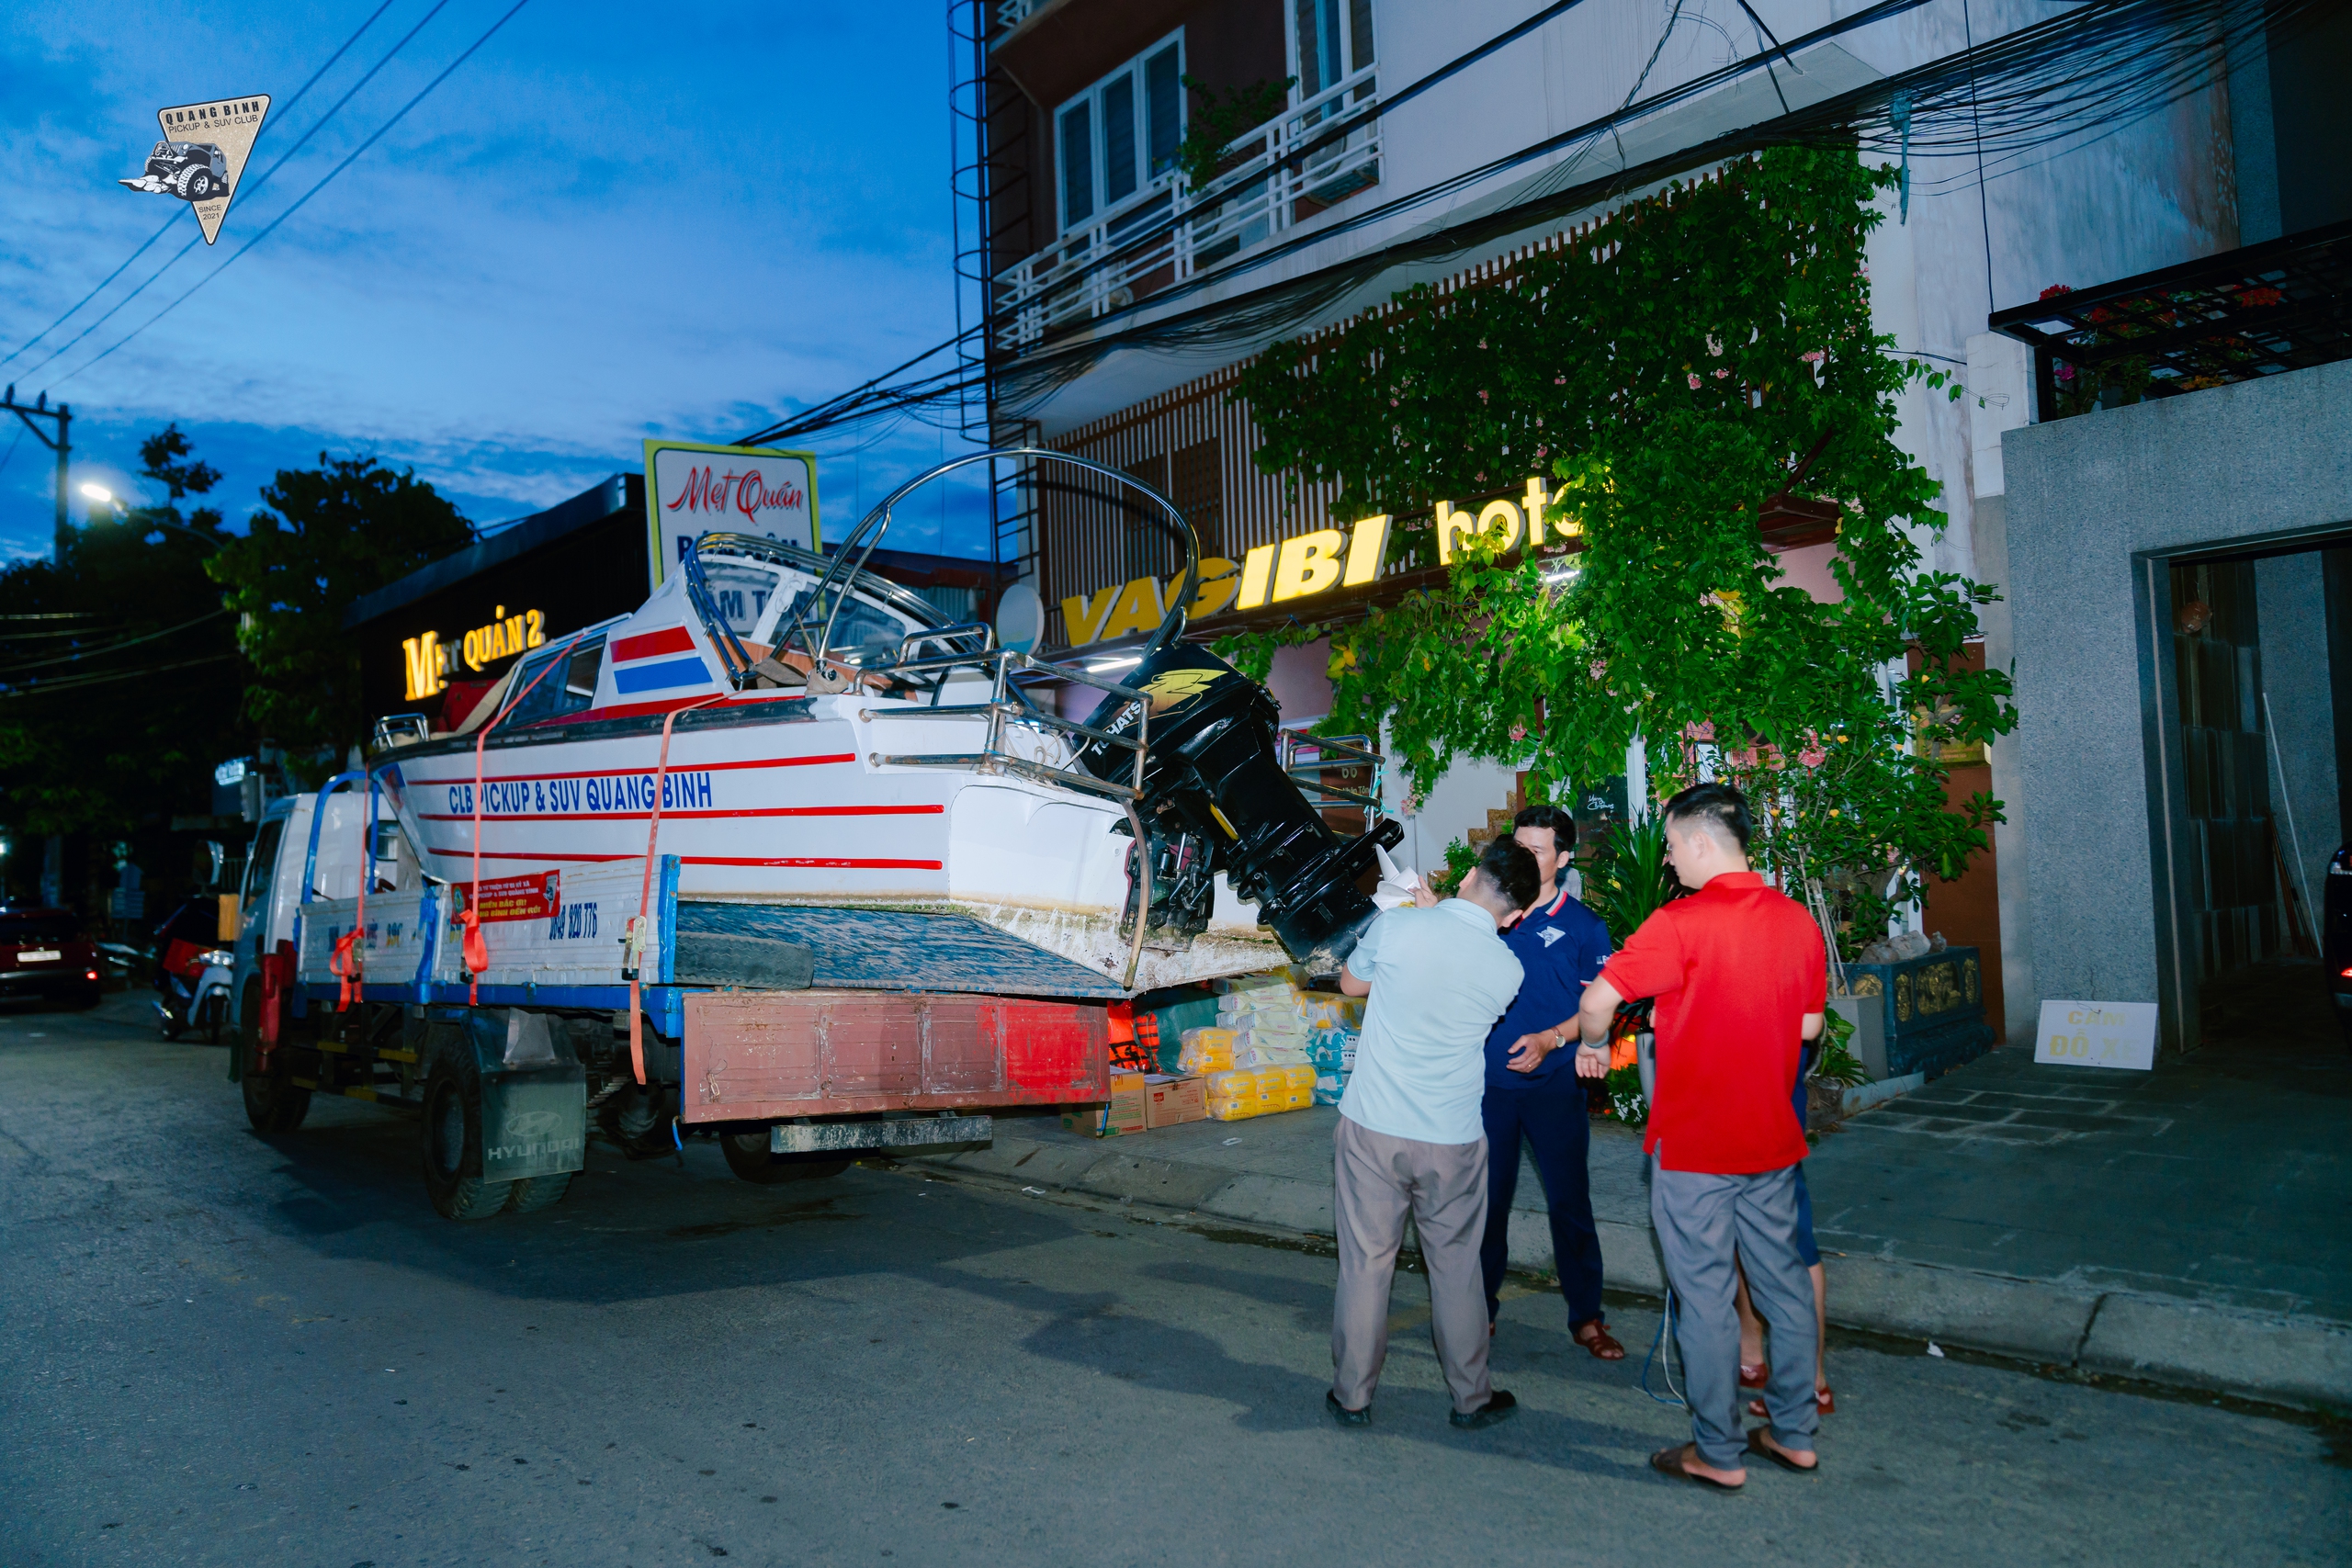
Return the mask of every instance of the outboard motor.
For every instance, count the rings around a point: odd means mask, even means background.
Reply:
[[[1216,873],[1224,872],[1237,897],[1259,904],[1261,919],[1314,984],[1329,987],[1377,910],[1357,882],[1375,865],[1375,849],[1401,840],[1402,826],[1391,819],[1353,839],[1343,838],[1324,821],[1278,761],[1279,710],[1269,693],[1206,649],[1168,638],[1123,680],[1148,696],[1148,751],[1138,814],[1145,825],[1152,870],[1148,927],[1168,941],[1187,942],[1209,924]],[[1133,751],[1097,740],[1080,753],[1079,762],[1096,777],[1124,784],[1133,779]],[[1114,696],[1107,699],[1085,722],[1112,735],[1132,735],[1143,704]],[[1131,889],[1128,918],[1136,916]]]

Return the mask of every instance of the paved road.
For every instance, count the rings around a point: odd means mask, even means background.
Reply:
[[[1528,1409],[1489,1434],[1452,1430],[1426,1340],[1404,1328],[1371,1433],[1337,1431],[1319,1414],[1328,1369],[1329,1259],[1031,1196],[861,1168],[832,1182],[764,1190],[734,1181],[707,1145],[673,1162],[628,1167],[599,1150],[567,1203],[542,1216],[458,1226],[434,1217],[414,1178],[412,1126],[371,1107],[322,1100],[300,1134],[268,1143],[247,1132],[219,1050],[153,1042],[124,998],[94,1013],[0,1015],[0,1562],[355,1565],[793,1563],[1545,1562],[2321,1563],[2352,1558],[2352,1470],[2340,1434],[2290,1421],[2041,1380],[2007,1369],[1847,1346],[1832,1353],[1842,1411],[1829,1421],[1820,1479],[1755,1472],[1745,1496],[1719,1498],[1650,1475],[1641,1461],[1683,1428],[1635,1386],[1639,1361],[1605,1369],[1568,1345],[1555,1302],[1530,1294],[1509,1303],[1497,1363]],[[1417,1279],[1397,1291],[1400,1321],[1426,1321]],[[1619,1331],[1645,1337],[1655,1320],[1620,1307]]]

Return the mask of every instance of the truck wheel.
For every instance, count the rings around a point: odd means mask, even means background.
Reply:
[[[180,174],[176,182],[179,194],[186,199],[192,201],[203,199],[210,195],[212,181],[209,170],[202,167],[188,167]]]
[[[256,1073],[248,1066],[241,1080],[244,1107],[254,1131],[266,1135],[291,1133],[304,1121],[311,1104],[311,1092],[294,1085],[287,1063],[281,1058],[274,1062],[266,1074]]]
[[[564,1200],[576,1171],[518,1179],[512,1184],[513,1191],[507,1206],[509,1213],[524,1214],[552,1207]]]
[[[763,1127],[753,1131],[722,1134],[718,1142],[730,1170],[739,1178],[763,1185],[835,1177],[850,1168],[850,1159],[804,1155],[777,1155],[770,1152],[768,1129]]]
[[[489,1218],[504,1208],[516,1183],[482,1179],[481,1103],[479,1070],[469,1057],[462,1054],[439,1057],[429,1073],[424,1097],[422,1157],[424,1182],[433,1206],[445,1219],[475,1220]]]

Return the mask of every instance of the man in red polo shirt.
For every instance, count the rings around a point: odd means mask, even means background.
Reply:
[[[1801,906],[1770,887],[1748,866],[1749,810],[1738,790],[1706,783],[1679,793],[1664,807],[1669,862],[1692,896],[1664,905],[1634,933],[1584,993],[1578,1017],[1585,1049],[1600,1048],[1620,1001],[1655,997],[1656,1079],[1645,1149],[1652,1155],[1652,1212],[1676,1305],[1695,1440],[1651,1456],[1660,1472],[1724,1491],[1743,1486],[1750,1453],[1797,1472],[1815,1470],[1815,1305],[1809,1277],[1796,1247],[1795,1168],[1808,1150],[1791,1103],[1804,1042],[1820,1034],[1826,1007],[1826,955],[1818,927]],[[1744,1435],[1739,1415],[1736,1269],[1743,1265],[1754,1304],[1771,1329],[1771,1376],[1764,1396],[1770,1425]]]

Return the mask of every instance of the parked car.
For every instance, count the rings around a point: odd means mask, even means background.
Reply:
[[[2347,1043],[2352,1043],[2352,842],[2338,849],[2329,863],[2323,900],[2322,951],[2336,1015],[2346,1032]]]
[[[98,951],[73,912],[60,908],[0,908],[0,997],[13,998],[36,995],[82,1007],[95,1006],[100,998],[103,967]]]

